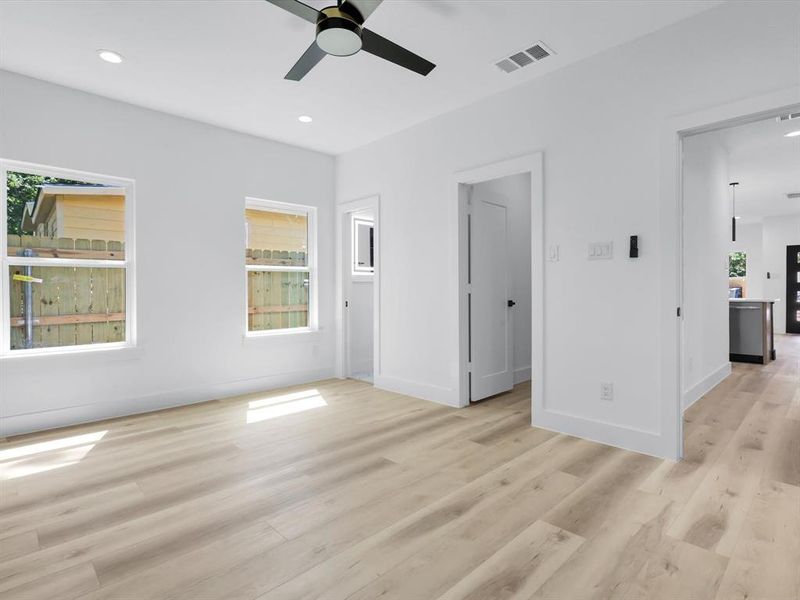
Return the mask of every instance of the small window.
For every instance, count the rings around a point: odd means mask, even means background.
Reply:
[[[247,333],[256,333],[312,329],[316,327],[315,308],[313,298],[316,278],[314,245],[315,241],[315,208],[248,198],[245,209],[246,241],[245,255],[247,276]]]
[[[71,347],[133,344],[129,301],[133,270],[127,239],[131,234],[132,221],[130,208],[132,184],[127,180],[105,179],[90,180],[65,171],[44,169],[10,162],[0,164],[5,182],[3,225],[4,240],[2,290],[4,315],[2,352],[43,352]]]
[[[374,273],[374,221],[360,216],[353,216],[352,223],[352,228],[353,246],[352,250],[353,262],[352,270],[354,275],[369,275]]]
[[[746,252],[733,252],[729,254],[729,277],[746,277]]]

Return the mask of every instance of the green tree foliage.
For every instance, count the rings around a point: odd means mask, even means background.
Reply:
[[[729,254],[729,277],[746,277],[746,253],[742,252],[734,252]]]
[[[7,233],[21,235],[21,227],[25,204],[36,200],[39,190],[38,186],[46,184],[81,184],[81,182],[37,175],[14,172],[8,172],[7,177]]]

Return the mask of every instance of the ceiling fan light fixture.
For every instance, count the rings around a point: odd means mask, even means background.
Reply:
[[[358,52],[362,47],[361,29],[358,24],[346,18],[334,17],[329,17],[320,21],[317,26],[316,44],[326,53],[335,56],[349,56]]]

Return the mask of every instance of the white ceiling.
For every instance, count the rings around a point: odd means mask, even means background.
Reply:
[[[39,78],[162,111],[334,154],[344,152],[651,32],[719,4],[718,0],[569,1],[521,0],[386,0],[369,19],[366,26],[438,64],[426,79],[363,52],[348,58],[327,57],[301,83],[286,81],[282,77],[313,40],[314,26],[262,0],[121,0],[91,1],[5,0],[0,3],[0,68]],[[558,54],[508,75],[493,67],[493,62],[541,39]],[[100,61],[94,51],[104,47],[124,54],[126,62],[115,66]],[[314,124],[304,125],[296,120],[301,113],[313,116]],[[310,0],[317,9],[334,2]]]
[[[783,135],[790,131],[800,130],[800,119],[782,123],[772,118],[728,129],[711,134],[719,137],[729,153],[730,180],[741,183],[736,190],[737,215],[741,216],[743,222],[759,222],[765,217],[800,213],[800,199],[787,199],[786,194],[792,192],[800,192],[800,137],[787,138]]]

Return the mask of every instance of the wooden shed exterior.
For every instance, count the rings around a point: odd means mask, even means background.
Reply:
[[[42,186],[35,205],[26,212],[23,221],[23,231],[39,237],[83,239],[124,242],[125,196],[119,188],[105,188],[94,186]]]
[[[274,251],[307,252],[307,229],[308,225],[306,216],[273,211],[254,209],[246,209],[245,213],[247,228],[247,249],[268,249]]]

